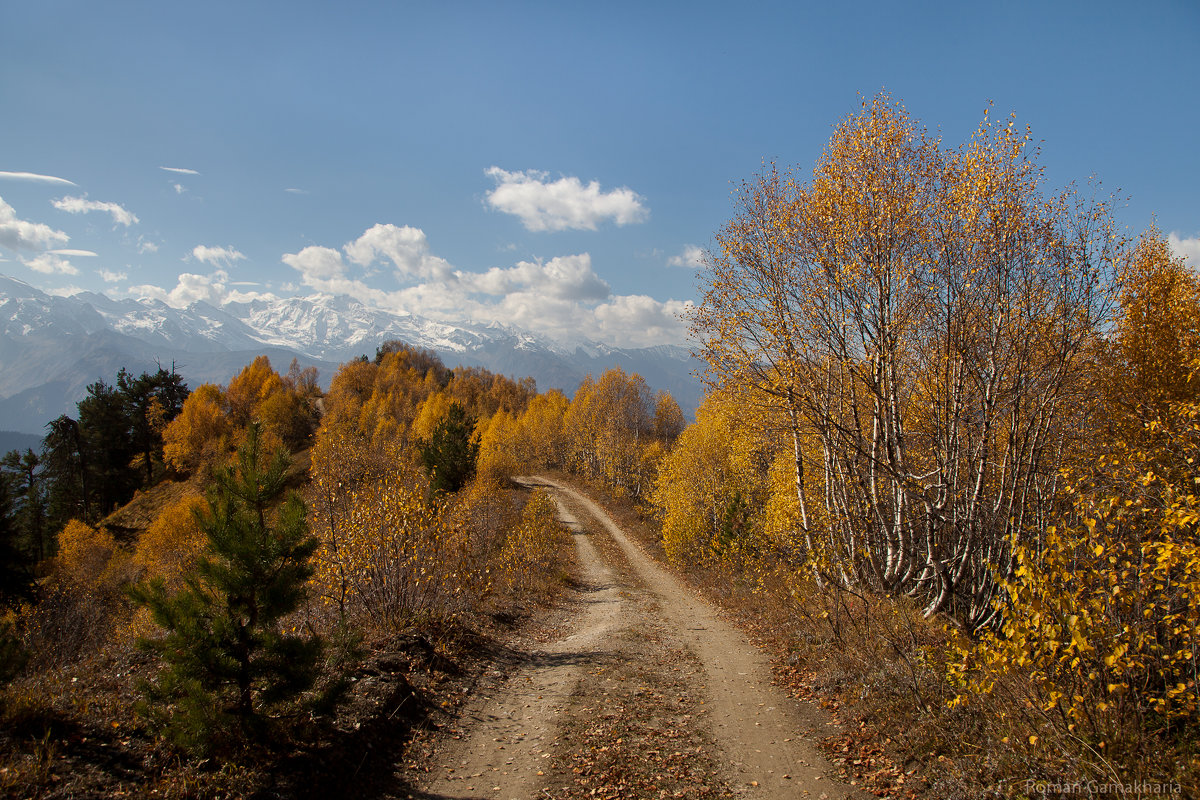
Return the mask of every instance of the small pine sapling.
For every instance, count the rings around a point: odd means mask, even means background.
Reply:
[[[252,425],[233,465],[216,472],[204,509],[196,514],[207,541],[205,551],[184,579],[184,588],[170,595],[161,578],[131,589],[132,599],[148,607],[167,635],[142,641],[144,647],[160,656],[164,664],[156,680],[145,685],[144,713],[175,743],[196,754],[209,753],[240,741],[263,741],[273,720],[313,686],[323,643],[317,638],[293,635],[282,630],[281,621],[304,601],[306,581],[313,571],[308,562],[317,545],[306,524],[304,504],[294,492],[286,492],[287,453],[265,454],[258,425]]]

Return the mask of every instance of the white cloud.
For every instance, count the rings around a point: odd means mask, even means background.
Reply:
[[[175,167],[160,166],[159,169],[173,173],[191,175],[200,175],[200,173],[194,169]]]
[[[63,185],[76,186],[74,182],[63,178],[52,176],[26,172],[14,172],[0,171],[0,179],[47,183],[59,185]]]
[[[139,254],[153,253],[157,252],[159,248],[158,244],[145,239],[141,235],[138,238],[138,250]]]
[[[0,197],[0,246],[13,250],[40,250],[58,243],[66,243],[70,237],[63,232],[55,230],[45,224],[31,222],[17,218],[15,210]]]
[[[617,226],[645,221],[649,214],[642,197],[625,187],[604,192],[596,180],[585,185],[576,177],[565,176],[550,182],[547,173],[534,170],[509,172],[493,165],[484,172],[497,182],[497,187],[486,195],[487,204],[495,210],[518,216],[529,231],[555,231],[571,229],[595,230],[600,222],[611,219]]]
[[[227,266],[238,260],[243,260],[247,257],[239,251],[231,247],[211,247],[199,245],[192,250],[192,257],[199,261],[208,263],[214,266]]]
[[[310,193],[306,190],[295,188],[286,188],[282,191],[288,193],[300,195],[306,195]]]
[[[99,270],[95,273],[100,276],[105,283],[116,283],[126,280],[128,277],[127,273],[122,272],[118,273],[107,270]]]
[[[444,280],[454,272],[447,261],[430,253],[425,234],[422,230],[408,226],[401,227],[390,224],[376,224],[362,234],[356,241],[346,244],[344,248],[347,256],[352,262],[365,267],[382,257],[392,261],[400,278],[418,277]]]
[[[696,245],[684,245],[684,247],[679,255],[672,256],[667,259],[667,265],[692,269],[697,269],[703,266],[704,250]]]
[[[86,195],[81,197],[67,196],[51,202],[55,208],[69,213],[85,213],[93,211],[101,211],[109,213],[112,217],[115,224],[121,224],[128,227],[139,222],[138,217],[117,203],[87,200]]]
[[[30,259],[23,259],[24,265],[37,272],[44,274],[55,274],[78,275],[80,271],[65,258],[59,255],[47,252],[38,255]]]
[[[178,283],[174,288],[167,290],[151,285],[141,285],[130,287],[126,294],[133,297],[148,298],[159,300],[173,307],[182,308],[197,302],[205,302],[218,306],[227,302],[246,302],[256,299],[275,299],[270,293],[242,292],[230,288],[229,274],[219,269],[208,275],[185,273],[179,274]]]
[[[46,252],[56,255],[80,257],[96,257],[99,255],[93,251],[77,249],[53,249]]]
[[[362,281],[348,276],[346,264],[340,251],[320,246],[308,246],[296,254],[284,254],[282,261],[300,273],[301,283],[319,292],[334,294],[346,294],[362,301],[375,304],[385,308],[395,308],[394,304],[390,302],[386,292],[370,287]]]
[[[448,322],[471,320],[508,324],[567,341],[585,337],[619,346],[642,346],[686,341],[686,327],[677,317],[688,305],[677,300],[660,301],[644,296],[613,296],[609,285],[594,272],[590,253],[561,256],[544,261],[521,261],[510,267],[495,267],[479,273],[457,269],[431,253],[425,234],[416,228],[377,224],[341,249],[313,245],[281,257],[283,262],[298,272],[300,284],[318,292],[348,295],[366,304],[396,312],[405,311]],[[373,285],[370,268],[381,259],[394,263],[401,288],[383,289]]]
[[[583,301],[596,301],[608,298],[611,293],[611,287],[596,275],[592,268],[590,254],[584,253],[576,255],[557,257],[545,263],[523,261],[509,269],[493,268],[484,273],[458,273],[461,282],[472,291],[498,296],[506,295],[526,290],[534,290],[559,299]]]
[[[619,340],[639,346],[647,346],[667,341],[682,342],[686,335],[686,325],[680,316],[692,305],[688,302],[672,300],[662,301],[643,295],[615,296],[611,302],[596,307],[595,314],[601,333],[599,337],[609,341]]]
[[[71,285],[62,287],[46,289],[45,292],[50,295],[60,297],[70,297],[85,291],[82,287]]]
[[[173,186],[177,194],[181,194],[187,191],[185,187],[178,183],[174,183]]]
[[[1200,270],[1200,235],[1189,237],[1182,237],[1176,232],[1170,232],[1168,239],[1169,247],[1176,256],[1184,258],[1186,263],[1194,270]]]
[[[323,282],[344,279],[346,268],[340,252],[330,248],[318,246],[308,246],[296,254],[285,254],[282,258],[283,262],[300,272],[305,285],[316,287],[313,282]]]

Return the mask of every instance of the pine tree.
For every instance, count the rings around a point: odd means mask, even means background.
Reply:
[[[34,585],[31,558],[20,546],[18,540],[19,530],[12,507],[9,475],[0,474],[0,611],[16,609],[23,602],[32,598],[34,593]]]
[[[36,561],[40,561],[52,554],[47,541],[45,519],[46,508],[41,468],[41,458],[29,448],[24,453],[14,450],[7,452],[0,463],[0,469],[8,472],[8,478],[11,482],[11,501],[14,505],[13,521],[20,532],[19,538],[23,539],[24,548]]]
[[[185,580],[185,589],[169,596],[161,580],[133,589],[134,599],[150,608],[157,623],[168,631],[163,638],[142,641],[145,647],[160,656],[165,663],[156,680],[146,686],[148,716],[161,724],[169,738],[194,753],[207,753],[239,740],[263,740],[273,718],[313,685],[321,641],[283,632],[280,622],[304,600],[306,581],[313,571],[308,562],[318,543],[308,532],[304,505],[295,492],[285,493],[288,456],[280,452],[269,458],[262,450],[259,425],[253,425],[233,465],[217,472],[208,497],[208,508],[197,516],[207,539],[206,553]]]
[[[474,474],[480,445],[474,438],[475,421],[458,402],[453,402],[449,407],[446,418],[435,428],[428,441],[422,443],[420,450],[423,463],[430,476],[430,488],[433,493],[450,493],[462,488]]]

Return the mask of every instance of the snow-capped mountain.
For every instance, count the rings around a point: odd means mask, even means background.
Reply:
[[[691,371],[696,367],[686,348],[672,345],[626,350],[588,341],[565,343],[496,323],[449,323],[377,309],[345,296],[320,295],[215,305],[200,301],[180,310],[153,299],[114,299],[89,291],[66,297],[50,296],[16,279],[0,276],[0,429],[43,434],[45,424],[62,413],[73,414],[88,385],[98,380],[112,382],[121,366],[134,373],[174,364],[191,387],[206,382],[224,383],[257,355],[267,354],[276,368],[285,371],[294,357],[304,366],[317,366],[326,385],[341,362],[363,355],[372,356],[379,345],[392,338],[437,352],[448,366],[478,366],[513,377],[534,377],[539,389],[558,388],[571,394],[586,374],[598,374],[612,365],[641,374],[653,389],[670,389],[689,416],[699,401],[701,389]]]

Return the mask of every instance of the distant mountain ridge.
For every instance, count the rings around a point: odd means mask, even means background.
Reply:
[[[641,374],[653,389],[669,389],[689,416],[700,401],[701,387],[692,372],[696,365],[687,348],[675,345],[624,349],[584,340],[568,344],[498,323],[447,323],[373,308],[346,296],[318,295],[215,305],[201,301],[180,309],[152,299],[114,299],[89,291],[65,297],[51,296],[16,279],[0,276],[0,429],[42,434],[46,423],[63,413],[73,414],[88,385],[102,379],[111,383],[122,366],[134,374],[173,364],[191,387],[207,382],[224,383],[257,355],[267,354],[276,368],[285,371],[294,357],[304,366],[317,366],[326,386],[339,364],[362,355],[372,356],[383,341],[395,339],[437,352],[448,366],[478,366],[512,377],[534,377],[540,391],[555,387],[572,394],[584,376],[615,366]]]

